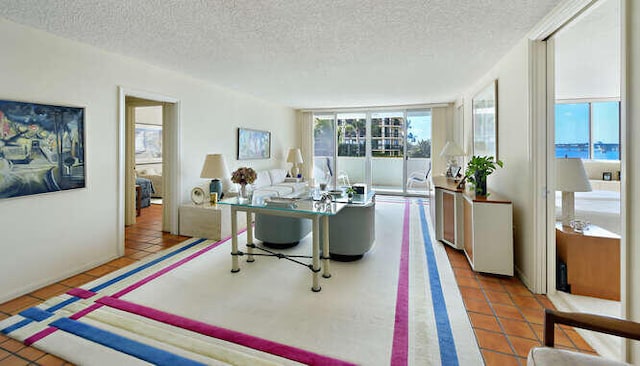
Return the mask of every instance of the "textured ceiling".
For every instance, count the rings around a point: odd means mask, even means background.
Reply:
[[[550,0],[234,0],[0,0],[0,16],[45,31],[139,59],[287,106],[307,108],[410,104],[452,101],[480,77],[561,0]]]

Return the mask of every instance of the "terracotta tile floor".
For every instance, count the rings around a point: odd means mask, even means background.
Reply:
[[[526,357],[531,348],[542,344],[544,308],[555,308],[545,295],[534,295],[516,278],[483,274],[473,272],[463,252],[445,245],[468,314],[486,365],[526,365]],[[572,327],[557,326],[555,334],[556,347],[577,350],[587,353],[596,353]]]
[[[464,254],[447,246],[447,252],[451,263],[482,354],[487,365],[525,365],[527,354],[530,348],[541,344],[542,336],[543,308],[553,306],[544,295],[534,295],[517,279],[473,273]],[[151,205],[151,207],[143,209],[135,225],[125,228],[125,256],[80,274],[40,289],[0,305],[0,319],[4,319],[53,296],[66,292],[70,287],[75,287],[134,262],[146,256],[179,243],[188,238],[161,232],[162,205]],[[0,366],[17,365],[71,365],[70,363],[32,347],[26,347],[21,343],[0,334]],[[587,343],[570,327],[559,327],[556,331],[556,344],[561,347],[595,353]]]

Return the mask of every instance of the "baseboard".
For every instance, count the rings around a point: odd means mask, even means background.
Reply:
[[[121,257],[116,254],[115,255],[103,260],[102,259],[92,263],[86,264],[78,268],[63,273],[58,276],[53,277],[49,277],[40,282],[34,283],[9,293],[4,296],[0,297],[0,304],[28,294],[34,291],[53,284],[82,273]]]
[[[514,265],[515,273],[517,278],[531,291],[535,293],[532,289],[532,287],[528,278],[524,273],[518,266]]]

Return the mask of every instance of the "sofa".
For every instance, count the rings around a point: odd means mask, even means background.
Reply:
[[[257,177],[252,186],[253,190],[253,199],[254,203],[259,203],[265,199],[271,197],[294,197],[304,193],[307,189],[307,183],[295,181],[288,182],[286,176],[287,172],[285,169],[275,168],[277,169],[261,170],[257,171]]]

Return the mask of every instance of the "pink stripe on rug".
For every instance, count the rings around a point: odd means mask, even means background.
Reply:
[[[148,276],[136,283],[129,286],[124,289],[117,292],[112,295],[112,297],[118,298],[134,290],[139,288],[145,284],[167,273],[174,269],[179,267],[205,253],[217,247],[231,238],[231,235],[223,240],[214,243],[207,247],[202,249],[195,253],[177,262],[162,269],[155,273]],[[245,229],[238,232],[238,236],[243,233],[247,230]]]
[[[309,365],[355,365],[351,363],[290,346],[216,326],[165,312],[152,308],[111,297],[104,297],[96,301],[102,304],[124,311],[158,321],[167,324],[198,333],[244,346],[291,360]]]
[[[73,288],[66,292],[67,294],[84,299],[87,299],[96,295],[97,293],[84,289],[80,288]]]
[[[230,240],[231,236],[214,243],[207,247],[202,249],[186,258],[149,276],[119,292],[121,296],[135,289],[169,271],[167,268],[174,269],[183,264],[203,254],[229,240]],[[41,331],[37,332],[25,339],[24,344],[26,345],[30,345],[42,339],[55,332],[58,329],[54,327],[49,327]],[[76,320],[97,309],[103,306],[102,304],[95,303],[80,311],[73,314],[69,318]],[[247,230],[245,229],[238,232],[239,235],[243,233]],[[84,290],[88,293],[92,293],[92,292]],[[83,291],[79,291],[76,293],[80,293]]]
[[[23,343],[27,346],[29,346],[43,338],[53,333],[58,329],[50,326],[41,331],[40,331],[25,339]]]
[[[408,312],[409,292],[409,248],[410,222],[409,218],[410,212],[410,206],[409,201],[405,201],[403,230],[401,252],[399,275],[398,282],[394,332],[391,361],[391,366],[407,365],[408,359],[408,347],[409,337],[408,332],[409,316]]]

